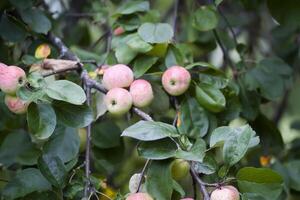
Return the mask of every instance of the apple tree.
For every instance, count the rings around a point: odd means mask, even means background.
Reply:
[[[291,200],[300,198],[300,127],[299,86],[300,2],[289,0],[163,0],[0,0],[0,195],[2,200],[62,200],[88,200],[93,199],[140,200]]]

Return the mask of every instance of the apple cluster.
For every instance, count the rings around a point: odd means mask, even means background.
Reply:
[[[148,106],[153,101],[154,96],[151,84],[148,81],[141,79],[134,80],[134,75],[131,69],[127,66],[123,64],[118,64],[105,69],[102,82],[104,86],[108,91],[106,95],[104,100],[106,105],[109,112],[115,115],[122,115],[129,111],[132,106],[136,107],[141,108]],[[162,84],[167,93],[173,96],[178,96],[184,93],[188,89],[191,80],[191,76],[189,72],[184,68],[180,66],[172,66],[163,73],[162,80]]]
[[[24,70],[16,66],[8,66],[2,63],[0,63],[0,89],[6,94],[5,97],[5,103],[9,110],[14,113],[18,114],[22,114],[26,112],[28,107],[29,103],[22,100],[18,97],[16,95],[16,91],[25,83],[26,77]]]

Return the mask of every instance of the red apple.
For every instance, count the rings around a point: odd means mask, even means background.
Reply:
[[[27,107],[28,109],[29,102],[26,102],[22,100],[18,97],[7,95],[5,97],[5,103],[9,110],[14,113],[17,114],[23,114],[27,112]]]
[[[124,28],[123,28],[120,26],[118,27],[115,29],[114,28],[113,34],[116,36],[122,35],[125,31]]]
[[[227,186],[223,186],[214,190],[211,194],[211,200],[238,200],[240,199],[239,195],[239,191],[234,187],[229,185]]]
[[[3,63],[0,68],[0,88],[3,92],[8,94],[13,95],[17,92],[15,91],[24,84],[26,77],[24,70],[16,66],[11,66],[5,67],[5,65]]]
[[[103,80],[102,82],[106,89],[109,90],[115,88],[125,88],[130,86],[134,79],[134,76],[132,70],[127,66],[122,64],[118,64],[108,68],[104,71]]]
[[[162,80],[162,84],[164,88],[169,94],[174,96],[178,96],[184,93],[189,87],[191,80],[191,76],[189,72],[184,67],[178,66],[172,66],[163,73]]]
[[[132,106],[132,98],[130,94],[126,89],[120,88],[114,88],[110,90],[109,90],[104,99],[105,104],[109,112],[115,115],[122,115],[129,111]]]
[[[152,88],[151,84],[148,81],[140,79],[138,80],[136,80],[131,84],[130,89],[130,93],[132,97],[133,103],[133,105],[140,108],[148,106],[152,101],[154,97]]]

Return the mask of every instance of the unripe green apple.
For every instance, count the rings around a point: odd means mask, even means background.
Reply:
[[[125,199],[128,200],[153,200],[153,199],[149,194],[145,193],[133,193],[135,194],[131,194]]]
[[[163,73],[162,80],[162,84],[164,88],[170,95],[174,96],[178,96],[184,93],[189,87],[191,80],[191,76],[189,72],[184,67],[178,66],[172,66]]]
[[[85,128],[80,128],[79,130],[78,128],[78,133],[80,140],[80,147],[79,151],[82,152],[84,152],[86,148],[87,134],[87,132]]]
[[[29,102],[26,102],[22,100],[18,97],[7,95],[5,97],[5,103],[9,110],[14,113],[17,114],[23,114],[27,112],[27,109],[29,105]]]
[[[239,194],[239,192],[235,187],[231,186],[222,186],[222,187],[215,189],[211,194],[211,200],[238,200],[240,199]]]
[[[133,103],[133,105],[140,108],[148,106],[152,101],[154,97],[152,88],[151,84],[148,81],[140,79],[139,80],[135,80],[130,86],[130,93],[132,97]]]
[[[177,180],[181,180],[187,176],[189,172],[190,168],[190,166],[188,162],[182,159],[177,159],[175,160],[174,160],[171,167],[171,171],[173,179]]]
[[[104,99],[105,104],[109,112],[115,115],[122,115],[129,111],[132,106],[132,98],[130,94],[126,89],[120,88],[114,88],[110,90],[109,90]]]
[[[102,82],[106,89],[109,90],[115,88],[125,88],[130,86],[134,79],[134,75],[132,71],[128,66],[122,64],[119,64],[112,66],[107,69],[104,71],[103,80]]]
[[[23,69],[20,68],[16,66],[12,66],[4,67],[6,66],[2,64],[0,68],[0,88],[4,93],[12,95],[15,95],[17,89],[23,85],[25,83],[26,75]]]

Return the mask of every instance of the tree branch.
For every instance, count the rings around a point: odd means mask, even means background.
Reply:
[[[196,172],[193,168],[192,166],[190,172],[192,176],[198,184],[200,188],[200,190],[203,195],[203,199],[206,200],[210,200],[209,194],[205,186],[205,184],[200,178]]]

